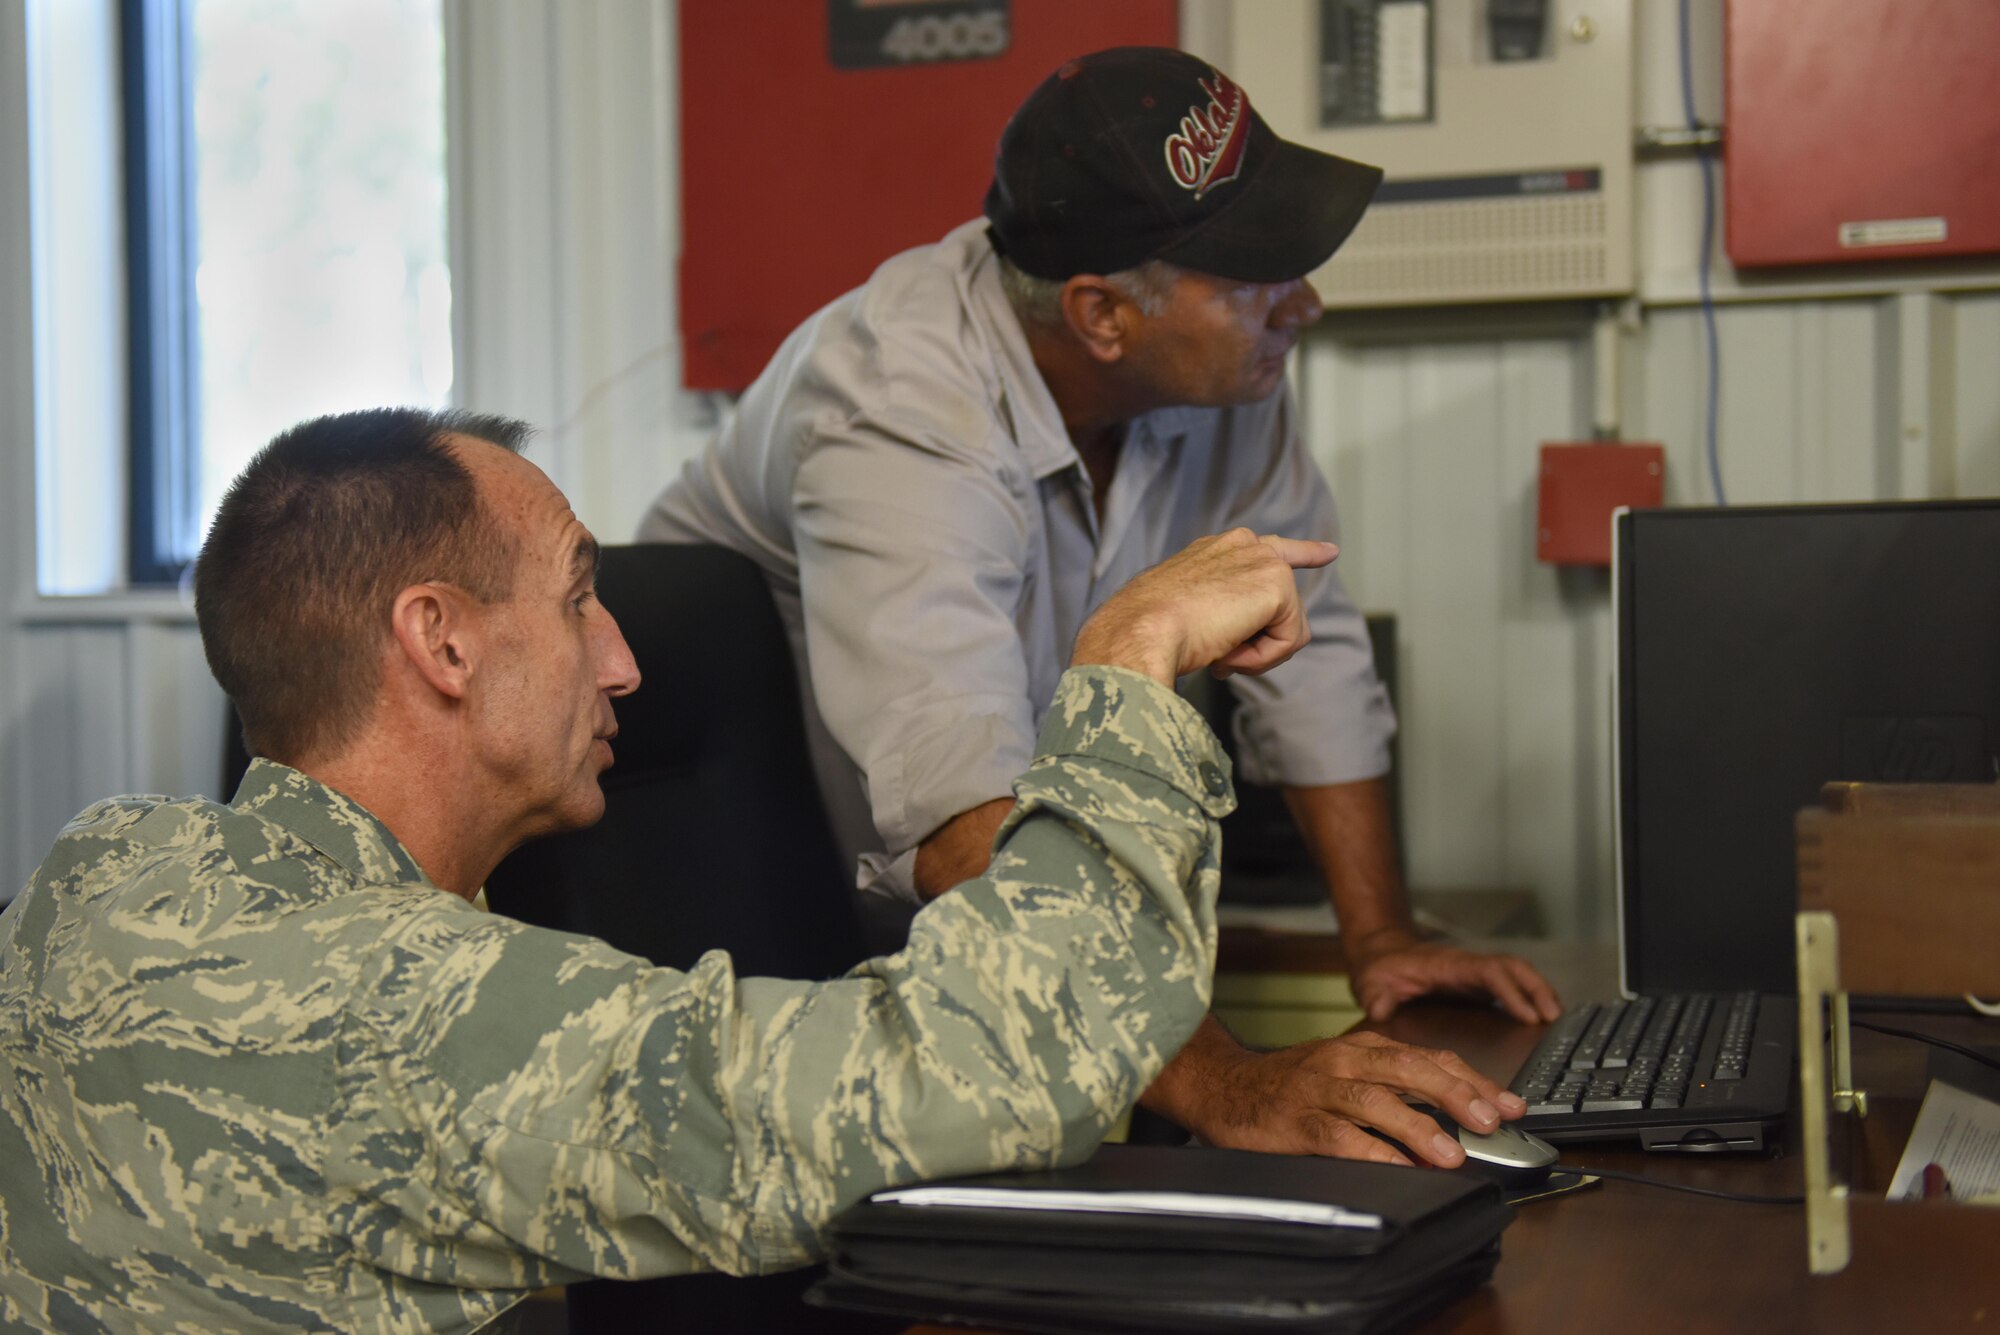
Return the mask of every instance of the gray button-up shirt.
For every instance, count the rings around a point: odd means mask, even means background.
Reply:
[[[1200,536],[1241,525],[1297,537],[1334,538],[1337,522],[1329,489],[1301,443],[1289,387],[1244,408],[1164,408],[1131,422],[1100,524],[1089,480],[1002,289],[982,221],[887,261],[865,285],[821,310],[791,335],[705,452],[666,490],[638,530],[641,541],[715,542],[751,556],[770,578],[800,666],[818,777],[844,848],[858,858],[863,887],[913,898],[914,846],[954,815],[1009,792],[1085,617],[1128,579]],[[1246,777],[1265,783],[1325,784],[1384,774],[1394,718],[1374,671],[1364,623],[1332,569],[1300,575],[1315,641],[1291,663],[1264,678],[1239,678],[1239,752]]]

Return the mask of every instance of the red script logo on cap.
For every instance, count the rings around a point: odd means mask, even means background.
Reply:
[[[1245,128],[1249,109],[1246,96],[1228,77],[1211,68],[1211,78],[1197,80],[1202,90],[1210,95],[1206,105],[1192,106],[1181,120],[1177,132],[1167,137],[1164,146],[1168,170],[1179,185],[1192,191],[1198,200],[1212,188],[1234,179],[1240,170],[1246,142]]]

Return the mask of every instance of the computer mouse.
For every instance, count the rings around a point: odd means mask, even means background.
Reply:
[[[1460,1125],[1449,1114],[1428,1105],[1413,1104],[1410,1108],[1433,1119],[1444,1133],[1456,1139],[1467,1156],[1461,1170],[1494,1182],[1507,1190],[1537,1186],[1547,1180],[1559,1159],[1558,1151],[1546,1142],[1503,1121],[1493,1132],[1481,1134]],[[1418,1164],[1426,1161],[1399,1141],[1371,1127],[1369,1131]]]

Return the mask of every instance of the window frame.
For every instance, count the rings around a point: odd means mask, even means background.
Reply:
[[[191,562],[193,514],[199,481],[197,448],[200,420],[199,348],[192,277],[196,238],[187,174],[192,108],[186,56],[190,46],[190,17],[179,0],[119,0],[127,315],[126,351],[128,375],[127,580],[130,588],[177,585]]]

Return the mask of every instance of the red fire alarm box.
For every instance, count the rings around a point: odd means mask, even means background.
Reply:
[[[1546,443],[1541,446],[1537,520],[1537,558],[1549,564],[1608,567],[1611,562],[1611,520],[1616,508],[1658,508],[1664,500],[1664,448],[1658,443]]]
[[[932,241],[980,213],[999,133],[1016,106],[1043,78],[1072,56],[1118,45],[1174,46],[1178,40],[1178,0],[1083,3],[1065,0],[685,0],[679,6],[682,248],[679,271],[684,384],[693,389],[741,390],[760,372],[783,339],[812,312],[861,282],[891,254]]]
[[[1738,267],[2000,253],[2000,4],[1993,0],[1728,0],[1725,13],[1725,169],[1728,254]]]

